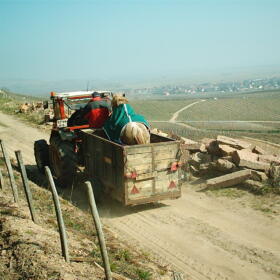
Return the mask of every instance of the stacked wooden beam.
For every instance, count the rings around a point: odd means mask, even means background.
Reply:
[[[205,138],[198,142],[173,134],[165,133],[157,129],[155,129],[151,132],[181,141],[181,148],[183,152],[185,165],[184,168],[191,172],[195,176],[211,175],[215,173],[220,173],[223,175],[206,181],[209,187],[224,187],[241,183],[243,181],[248,179],[264,183],[264,182],[268,182],[274,186],[280,187],[280,155],[271,154],[260,147],[242,140],[219,135],[216,139]]]
[[[280,187],[280,156],[271,154],[259,147],[245,141],[224,136],[219,136],[215,139],[204,138],[199,142],[172,134],[168,134],[156,129],[154,133],[176,139],[181,141],[181,147],[187,157],[184,158],[185,164],[185,168],[196,176],[211,175],[218,172],[222,174],[227,174],[208,180],[207,181],[207,187],[225,187],[235,185],[249,179],[263,183],[268,182],[277,187]]]
[[[200,150],[190,154],[190,158],[189,163],[191,171],[195,170],[195,175],[200,175],[200,167],[202,163],[201,175],[215,171],[227,174],[207,181],[207,185],[210,187],[218,187],[238,184],[243,181],[249,179],[264,182],[272,182],[276,186],[280,186],[280,156],[270,154],[259,147],[245,141],[224,136],[218,136],[217,139],[202,139],[201,143],[202,145]],[[211,157],[211,161],[209,161],[209,157],[203,156],[200,154],[206,154]],[[207,161],[203,161],[202,158],[207,158]],[[206,164],[208,168],[206,172]]]

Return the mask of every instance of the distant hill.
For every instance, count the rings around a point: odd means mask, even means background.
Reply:
[[[96,78],[53,80],[11,79],[0,79],[0,89],[4,87],[13,92],[38,96],[47,96],[51,91],[64,92],[62,91],[88,90],[94,89],[98,90],[127,91],[135,89],[151,87],[159,87],[169,85],[189,85],[209,82],[214,83],[235,81],[247,79],[266,78],[280,76],[280,65],[269,65],[250,67],[240,67],[211,70],[205,70],[193,69],[184,73],[168,73],[160,75],[160,74],[151,76],[149,75],[135,76],[133,73],[129,76],[121,77],[113,79],[96,79]]]
[[[121,88],[121,84],[116,82],[91,80],[70,80],[48,81],[24,80],[0,80],[0,88],[7,88],[9,91],[24,94],[28,93],[28,95],[39,96],[47,96],[52,91],[62,92],[65,91],[69,91],[93,89],[106,90],[116,90]]]
[[[7,99],[11,99],[16,100],[20,102],[25,102],[25,100],[32,101],[32,100],[36,101],[37,100],[41,100],[46,98],[46,96],[36,96],[28,94],[20,94],[12,92],[9,89],[5,88],[0,89],[0,99],[4,100]]]

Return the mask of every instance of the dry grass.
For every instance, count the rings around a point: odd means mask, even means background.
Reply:
[[[26,99],[22,100],[17,97],[11,98],[13,97],[5,98],[1,98],[0,96],[0,110],[5,113],[11,115],[15,115],[21,119],[28,122],[29,123],[37,125],[41,125],[43,123],[44,119],[44,111],[42,110],[39,111],[29,112],[25,114],[23,113],[19,113],[19,106],[24,102],[31,102],[35,100],[33,99]],[[35,101],[39,101],[36,98]]]
[[[273,189],[271,186],[265,185],[261,187],[257,186],[249,185],[245,183],[238,186],[231,187],[218,189],[214,190],[206,190],[208,195],[222,198],[224,197],[236,200],[242,205],[249,207],[262,212],[264,214],[276,219],[280,214],[280,201],[279,190]]]

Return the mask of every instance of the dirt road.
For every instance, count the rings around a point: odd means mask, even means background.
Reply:
[[[203,193],[195,192],[192,187],[184,185],[183,190],[183,197],[176,201],[164,202],[161,207],[144,209],[140,211],[131,212],[124,215],[115,215],[109,212],[106,222],[128,240],[134,241],[136,245],[149,249],[172,264],[178,269],[186,273],[186,279],[279,279],[280,255],[280,223],[276,219],[272,220],[250,209],[245,208],[229,199],[220,200],[216,198],[208,197]]]
[[[158,205],[137,207],[129,209],[124,209],[114,205],[101,209],[103,222],[110,226],[124,240],[135,246],[140,246],[156,255],[165,262],[172,264],[176,270],[184,272],[186,280],[201,279],[232,279],[241,280],[250,279],[275,280],[280,278],[280,224],[279,217],[272,218],[254,210],[240,205],[239,201],[223,198],[209,197],[204,192],[200,192],[197,184],[183,185],[183,197],[178,200],[164,202]],[[11,117],[0,113],[1,122],[6,127],[0,126],[0,138],[4,140],[10,153],[17,149],[22,149],[25,163],[34,164],[33,153],[33,141],[39,138],[48,138],[48,135],[34,128],[29,127]]]
[[[15,118],[0,112],[0,139],[4,140],[7,149],[10,155],[14,157],[14,151],[19,149],[22,151],[24,162],[27,164],[35,165],[35,160],[33,154],[34,141],[40,139],[44,139],[49,140],[49,134],[44,133],[40,130],[29,126]]]
[[[201,102],[205,102],[207,100],[201,100],[194,102],[180,109],[173,114],[169,121],[170,122],[175,122],[179,114],[183,111]]]
[[[171,123],[177,125],[182,126],[189,129],[194,130],[202,130],[193,126],[191,126],[185,123],[179,122],[176,121],[176,120],[181,112],[199,103],[207,101],[205,100],[200,100],[195,102],[194,102],[180,109],[173,114],[171,118],[167,121],[149,121],[152,123],[160,123],[162,122],[167,123]]]

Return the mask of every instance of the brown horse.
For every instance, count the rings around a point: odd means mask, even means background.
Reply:
[[[128,124],[124,126],[122,132],[121,130],[121,134],[120,138],[122,142],[123,143],[129,145],[143,144],[147,144],[150,143],[150,135],[149,131],[145,125],[141,123],[135,122],[129,122]]]
[[[142,144],[146,144],[150,143],[150,134],[149,130],[147,126],[141,122],[133,121],[133,116],[136,116],[135,114],[132,116],[129,116],[126,105],[125,107],[124,105],[124,109],[127,114],[128,119],[129,117],[129,122],[125,125],[123,126],[121,130],[120,139],[123,144],[130,145]],[[128,104],[128,100],[127,99],[124,95],[116,94],[114,94],[112,100],[112,108],[114,112],[114,109],[122,104]]]
[[[128,100],[125,96],[124,94],[113,94],[111,102],[112,108],[113,109],[117,107],[122,104],[128,104]]]

